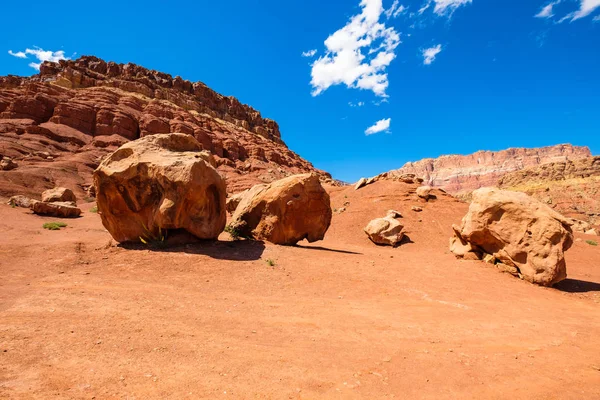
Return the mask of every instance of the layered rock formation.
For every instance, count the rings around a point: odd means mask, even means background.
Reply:
[[[481,187],[490,186],[495,186],[499,178],[510,172],[521,170],[525,168],[555,162],[573,161],[591,156],[589,148],[564,144],[554,146],[531,149],[521,148],[513,148],[497,152],[487,151],[479,151],[470,155],[448,155],[433,159],[431,158],[405,164],[402,168],[391,172],[397,174],[413,174],[423,178],[427,185],[441,188],[453,194],[458,194],[471,191]]]
[[[179,132],[194,136],[205,150],[209,150],[215,157],[219,171],[228,181],[228,191],[235,192],[246,189],[257,183],[266,183],[297,173],[316,172],[325,179],[331,178],[288,149],[283,142],[276,122],[262,117],[259,112],[231,97],[220,95],[199,81],[195,83],[132,64],[118,64],[93,57],[82,57],[77,60],[42,63],[39,74],[28,78],[9,76],[0,78],[0,159],[9,159],[19,167],[0,172],[0,195],[26,194],[32,195],[54,186],[85,187],[91,185],[91,174],[104,156],[128,141],[153,134]]]
[[[568,160],[546,164],[517,171],[507,174],[498,181],[497,185],[502,188],[511,190],[522,191],[543,202],[564,215],[589,222],[593,224],[600,224],[600,156],[572,160]]]

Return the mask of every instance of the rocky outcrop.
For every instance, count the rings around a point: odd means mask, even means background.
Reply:
[[[410,162],[392,173],[399,174],[405,174],[410,173],[423,178],[426,184],[435,187],[439,187],[453,194],[471,191],[481,187],[495,186],[499,178],[508,173],[530,167],[555,162],[563,162],[577,160],[591,156],[589,148],[563,144],[554,146],[530,149],[522,148],[513,148],[501,151],[479,151],[470,155],[448,155],[433,159],[429,158],[414,162]]]
[[[245,196],[238,206],[232,218],[230,229],[239,235],[284,245],[294,245],[305,238],[310,242],[322,240],[331,222],[332,214],[329,196],[322,186],[316,174],[301,174],[282,179],[262,188],[251,190],[255,193],[250,196]]]
[[[379,245],[384,245],[397,246],[402,240],[404,236],[403,230],[404,226],[396,219],[401,214],[391,210],[385,217],[372,220],[368,224],[364,229],[364,231],[372,242]]]
[[[261,115],[257,110],[241,103],[237,99],[218,94],[199,81],[195,83],[133,64],[118,64],[87,56],[74,60],[65,60],[58,63],[45,62],[41,65],[40,74],[28,78],[10,77],[0,78],[0,139],[3,143],[0,158],[12,158],[13,164],[7,164],[7,170],[18,164],[19,168],[0,173],[0,196],[10,196],[15,194],[36,195],[45,189],[60,186],[76,188],[87,186],[91,183],[91,174],[105,156],[129,141],[153,134],[178,132],[193,136],[202,146],[213,154],[219,171],[228,179],[230,192],[238,192],[259,183],[267,183],[298,173],[317,172],[323,180],[333,183],[329,175],[316,169],[285,146],[276,122]]]
[[[499,180],[498,186],[504,189],[522,191],[541,201],[562,214],[576,219],[583,220],[593,225],[600,224],[600,156],[596,156],[574,160],[570,160],[546,164],[507,174]]]
[[[226,219],[225,203],[226,195],[226,183],[216,170],[214,160],[210,154],[203,151],[200,143],[190,135],[174,133],[153,135],[127,143],[106,158],[94,173],[94,181],[98,209],[103,225],[117,242],[138,242],[143,239],[148,242],[155,239],[163,240],[166,232],[184,230],[200,239],[216,239],[225,227]]]
[[[455,234],[450,243],[450,249],[458,258],[473,259],[485,259],[489,263],[499,264],[502,270],[512,271],[530,282],[546,286],[550,286],[566,278],[566,264],[563,253],[570,248],[573,242],[571,223],[564,217],[543,204],[523,193],[499,190],[494,188],[484,188],[473,191],[473,199],[467,214],[463,219],[461,227],[453,226]]]

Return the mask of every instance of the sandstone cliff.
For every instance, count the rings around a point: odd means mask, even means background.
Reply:
[[[61,185],[74,184],[83,187],[91,183],[91,173],[105,155],[124,143],[150,134],[179,132],[192,135],[208,150],[216,156],[218,168],[228,181],[228,191],[234,192],[247,188],[257,183],[268,182],[296,173],[317,172],[327,181],[330,177],[288,149],[282,141],[278,125],[275,121],[262,117],[259,112],[231,97],[220,95],[199,81],[195,83],[135,65],[106,62],[96,57],[86,56],[76,60],[43,63],[39,74],[28,78],[11,76],[0,77],[0,159],[10,157],[17,167],[0,173],[0,195],[26,194],[35,195],[45,188]]]
[[[392,172],[402,174],[411,173],[423,178],[428,185],[442,188],[451,193],[458,194],[471,191],[478,188],[488,186],[495,186],[499,178],[510,172],[521,170],[525,168],[555,162],[562,162],[570,160],[576,160],[591,156],[589,148],[563,144],[554,146],[530,149],[522,148],[513,148],[497,152],[487,151],[479,151],[470,155],[447,155],[434,159],[430,158],[408,163],[401,168]]]

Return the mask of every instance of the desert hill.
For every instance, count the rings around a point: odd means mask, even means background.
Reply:
[[[327,181],[329,174],[319,171],[285,146],[276,122],[261,116],[259,112],[231,97],[220,95],[200,82],[191,82],[133,64],[117,64],[86,55],[76,60],[42,63],[39,74],[28,78],[11,76],[0,77],[0,157],[13,159],[0,176],[0,195],[7,196],[17,194],[36,196],[43,190],[57,186],[66,186],[82,192],[91,182],[91,174],[104,156],[124,143],[150,134],[179,132],[193,135],[205,148],[215,154],[219,171],[228,179],[228,190],[235,192],[259,183],[270,182],[288,175],[305,172],[317,172]]]
[[[459,261],[447,250],[453,223],[459,223],[469,206],[436,189],[428,202],[415,195],[418,185],[382,179],[357,190],[350,186],[329,188],[334,215],[324,241],[291,247],[246,240],[234,241],[224,232],[217,241],[160,249],[115,245],[89,204],[83,203],[84,213],[59,231],[42,230],[42,224],[52,219],[31,214],[29,210],[0,204],[1,253],[0,310],[0,397],[13,399],[78,398],[209,398],[226,397],[239,398],[346,399],[403,397],[426,399],[454,398],[473,399],[508,397],[519,399],[595,399],[599,397],[597,348],[600,344],[598,249],[582,241],[590,236],[576,234],[577,240],[567,254],[569,278],[553,289],[531,285],[480,261]],[[375,246],[362,231],[367,222],[390,209],[398,210],[408,238],[398,248]]]

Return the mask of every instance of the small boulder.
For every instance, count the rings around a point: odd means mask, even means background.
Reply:
[[[402,216],[400,212],[393,210],[388,210],[387,215],[388,217],[395,218],[402,218]]]
[[[417,196],[425,200],[428,200],[431,196],[431,192],[432,188],[429,186],[421,186],[416,189],[416,192]]]
[[[298,241],[306,239],[310,242],[322,240],[330,224],[332,217],[332,212],[329,195],[321,185],[317,174],[301,174],[291,176],[277,181],[263,187],[254,188],[243,198],[232,217],[231,228],[237,231],[240,235],[284,245],[295,245]]]
[[[360,178],[358,182],[355,184],[354,189],[357,190],[363,187],[367,184],[367,179],[365,178]]]
[[[139,242],[141,238],[147,239],[162,238],[162,234],[171,230],[184,230],[200,239],[216,239],[223,230],[226,223],[226,183],[215,168],[215,161],[209,153],[202,151],[202,145],[193,137],[187,134],[174,133],[150,135],[127,143],[104,159],[94,173],[94,185],[96,189],[96,201],[103,225],[117,242]]]
[[[600,236],[597,229],[595,228],[591,228],[593,229],[586,230],[584,233],[587,235],[591,235]]]
[[[72,190],[67,188],[59,187],[55,187],[57,188],[50,189],[43,192],[41,197],[43,202],[71,202],[76,203],[76,197]]]
[[[417,212],[422,212],[423,210],[423,208],[419,206],[413,206],[412,205],[411,210]]]
[[[450,250],[459,258],[483,257],[483,254],[491,254],[495,259],[497,264],[506,264],[514,273],[513,266],[526,281],[546,286],[550,286],[566,278],[566,264],[563,253],[570,248],[573,242],[571,224],[567,219],[544,204],[520,192],[505,191],[494,188],[484,188],[473,191],[473,199],[467,214],[463,219],[460,227],[454,227],[455,235],[451,240]]]
[[[56,217],[63,218],[72,218],[79,217],[82,211],[70,202],[45,202],[34,200],[32,200],[30,207],[34,213],[39,215]]]
[[[15,207],[30,208],[32,200],[32,199],[22,195],[15,195],[17,196],[12,196],[7,203],[7,204],[12,206]]]
[[[18,164],[14,162],[11,158],[7,157],[3,157],[0,161],[0,171],[9,171],[17,168]]]
[[[372,242],[379,245],[384,245],[397,246],[402,240],[404,236],[403,230],[404,226],[393,217],[392,214],[388,214],[385,218],[378,218],[371,221],[368,224],[364,229],[364,231]]]

